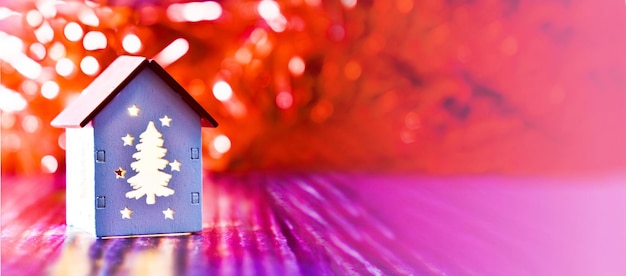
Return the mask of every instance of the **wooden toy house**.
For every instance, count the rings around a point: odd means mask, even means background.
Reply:
[[[142,57],[120,56],[95,79],[75,100],[52,121],[52,126],[66,128],[66,160],[67,174],[66,197],[66,219],[69,227],[81,229],[101,237],[196,232],[202,230],[202,154],[201,127],[216,127],[217,123],[166,71],[155,62]]]

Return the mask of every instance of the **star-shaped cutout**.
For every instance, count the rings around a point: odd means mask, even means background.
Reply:
[[[123,146],[133,146],[133,142],[135,138],[129,134],[127,134],[127,135],[121,138],[124,142]]]
[[[134,117],[138,116],[138,115],[140,111],[140,109],[135,105],[134,105],[130,107],[129,106],[128,111],[130,116]]]
[[[170,167],[171,167],[171,171],[179,171],[180,173],[180,166],[183,164],[181,163],[175,159],[173,162],[169,163]]]
[[[164,115],[164,117],[159,119],[161,122],[162,126],[165,126],[170,127],[170,122],[173,120],[166,115]]]
[[[122,215],[122,219],[131,219],[131,214],[134,212],[131,210],[127,208],[129,207],[124,207],[126,208],[120,211],[120,212]]]
[[[168,209],[161,212],[164,214],[164,219],[172,219],[173,221],[174,217],[174,213],[176,213],[172,209],[168,207]]]
[[[125,176],[126,170],[121,167],[118,168],[118,169],[114,171],[116,174],[116,179],[125,178]]]

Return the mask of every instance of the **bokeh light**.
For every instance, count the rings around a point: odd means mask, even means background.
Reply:
[[[361,76],[362,70],[362,69],[359,63],[355,61],[350,61],[345,65],[344,69],[344,73],[347,79],[351,80],[355,80],[359,78]]]
[[[44,0],[42,1],[37,1],[35,2],[37,9],[42,13],[43,17],[48,19],[53,18],[57,15],[57,10],[55,4],[56,1]]]
[[[34,133],[38,131],[40,127],[40,121],[36,116],[32,115],[27,115],[22,119],[22,123],[21,124],[24,131],[28,133]]]
[[[21,94],[15,91],[13,91],[5,87],[0,84],[0,99],[3,99],[0,102],[0,110],[4,112],[11,113],[23,110],[27,106],[27,102]]]
[[[17,54],[13,55],[4,59],[23,76],[29,79],[36,79],[40,77],[42,73],[42,69],[41,65],[26,56],[22,52]]]
[[[29,96],[33,96],[39,92],[39,86],[37,82],[38,81],[27,79],[22,82],[21,89],[25,94]]]
[[[610,91],[623,86],[615,75],[621,75],[622,67],[614,55],[623,49],[617,30],[602,28],[608,35],[594,36],[599,25],[613,16],[607,7],[601,20],[574,16],[575,11],[604,8],[581,2],[559,4],[495,1],[487,9],[484,1],[441,1],[429,4],[411,0],[377,1],[342,0],[330,5],[318,0],[288,1],[265,0],[237,3],[218,1],[178,1],[156,4],[122,1],[118,5],[89,1],[45,1],[3,7],[0,12],[1,108],[14,114],[14,128],[6,129],[3,139],[24,149],[32,134],[21,128],[23,119],[30,114],[40,119],[37,133],[52,141],[58,138],[62,130],[51,128],[47,123],[120,54],[143,55],[158,62],[220,122],[220,133],[230,133],[228,139],[246,147],[247,154],[261,155],[266,149],[280,147],[286,150],[269,154],[262,165],[238,161],[239,147],[227,155],[207,154],[206,166],[213,169],[244,169],[250,166],[273,167],[292,166],[351,167],[358,155],[360,167],[436,172],[537,171],[560,168],[600,168],[602,162],[626,166],[626,160],[609,147],[626,136],[608,131],[619,128],[616,92],[593,96],[585,91]],[[62,163],[63,151],[55,144],[44,148],[30,148],[2,170],[25,171],[39,167],[28,163],[50,154]],[[322,155],[342,147],[338,141],[350,141],[356,148],[379,144],[382,148],[371,154],[359,153],[342,156]],[[319,136],[300,137],[307,125],[321,128],[315,132],[333,142],[318,142]],[[313,153],[301,152],[297,143],[317,145]],[[410,160],[390,165],[380,160]],[[378,130],[376,135],[363,135],[369,128]],[[563,151],[573,156],[560,163]],[[595,41],[593,49],[581,41]],[[617,115],[599,115],[610,109]],[[510,145],[525,145],[523,151]],[[603,145],[591,150],[585,145]],[[259,145],[261,140],[275,146]],[[271,140],[257,138],[274,135]],[[567,59],[570,65],[560,66]],[[570,141],[556,144],[550,141]],[[585,158],[591,155],[604,158]]]
[[[218,153],[223,154],[229,151],[231,147],[231,143],[230,139],[226,136],[222,134],[219,134],[221,135],[216,136],[213,141],[213,147]]]
[[[345,7],[349,9],[350,9],[354,8],[357,4],[357,0],[341,0],[341,4]]]
[[[78,19],[84,24],[88,26],[94,27],[98,27],[100,23],[100,20],[92,9],[86,7],[82,9],[81,9],[79,13],[78,14]]]
[[[41,162],[42,171],[45,173],[54,173],[57,171],[58,167],[58,162],[56,158],[54,156],[50,155],[46,155],[42,157]]]
[[[92,56],[86,56],[81,60],[80,65],[81,71],[87,75],[88,75],[92,76],[97,74],[100,70],[100,66],[96,58]]]
[[[74,22],[69,22],[69,23],[65,25],[64,32],[65,37],[70,41],[74,42],[78,41],[82,38],[83,34],[83,30],[82,28],[78,23]]]
[[[18,54],[22,51],[24,46],[22,41],[18,38],[9,34],[0,31],[0,41],[3,41],[0,45],[0,57],[4,60],[9,59]]]
[[[41,89],[41,93],[44,98],[49,99],[53,99],[57,97],[59,93],[60,89],[59,85],[56,82],[52,81],[47,81],[42,84]]]
[[[283,109],[287,109],[291,107],[293,104],[293,95],[289,92],[283,91],[279,93],[278,93],[276,97],[276,104],[279,108]]]
[[[56,71],[60,76],[67,77],[71,76],[75,71],[75,66],[73,62],[70,59],[66,58],[61,58],[56,64],[55,69]]]
[[[43,17],[39,11],[35,10],[31,10],[27,12],[26,17],[26,22],[32,27],[38,27],[43,21]]]
[[[291,73],[295,76],[300,76],[304,73],[305,69],[305,64],[304,60],[300,57],[299,56],[295,56],[289,60],[288,67]]]
[[[272,0],[263,0],[259,2],[257,10],[259,14],[263,19],[268,20],[272,20],[279,17],[281,14],[279,4]]]
[[[154,56],[154,60],[158,62],[162,67],[166,67],[172,63],[179,59],[186,54],[189,49],[189,42],[183,38],[179,38],[175,40]]]
[[[258,14],[265,20],[272,30],[276,32],[282,32],[286,29],[287,21],[285,17],[281,13],[279,4],[275,1],[271,0],[263,0],[258,3],[257,10]]]
[[[217,81],[213,86],[213,94],[217,100],[224,102],[229,100],[232,98],[233,92],[232,88],[230,86],[227,82],[223,81]]]
[[[131,33],[125,36],[122,41],[122,45],[125,51],[129,53],[134,54],[138,53],[142,48],[142,46],[143,46],[141,41],[137,35]]]
[[[208,1],[204,2],[195,2],[183,3],[171,4],[167,9],[167,15],[169,19],[175,22],[190,22],[211,21],[219,19],[222,14],[222,8],[220,4],[216,2],[212,1]]]
[[[42,25],[37,29],[34,32],[35,35],[38,41],[43,44],[47,44],[47,43],[51,42],[54,37],[54,31],[47,21],[44,21]]]
[[[44,45],[36,42],[36,43],[31,44],[29,48],[31,54],[35,59],[39,61],[45,58],[46,56],[46,49]]]
[[[66,49],[64,45],[60,42],[54,42],[50,47],[48,51],[48,54],[50,58],[56,61],[58,61],[66,56]]]
[[[15,15],[19,15],[20,14],[8,8],[4,7],[0,7],[0,20],[5,19],[11,16]]]
[[[97,31],[90,31],[84,36],[83,41],[83,47],[87,50],[91,51],[95,50],[104,49],[107,47],[107,39],[105,35],[101,32]]]

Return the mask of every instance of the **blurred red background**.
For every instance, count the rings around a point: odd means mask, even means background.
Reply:
[[[50,127],[49,122],[118,55],[129,54],[153,57],[221,123],[217,130],[204,130],[205,168],[216,171],[277,170],[420,172],[443,174],[492,173],[517,174],[544,174],[622,170],[626,165],[625,97],[625,15],[623,2],[572,1],[436,0],[421,1],[403,0],[386,1],[354,0],[225,1],[193,3],[186,1],[0,1],[0,107],[2,111],[2,175],[64,172],[64,130]]]

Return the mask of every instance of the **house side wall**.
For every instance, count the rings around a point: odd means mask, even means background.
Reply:
[[[66,162],[67,166],[66,179],[66,218],[68,226],[78,230],[86,231],[95,235],[94,184],[95,184],[94,173],[94,129],[88,126],[83,128],[70,128],[66,129]]]

